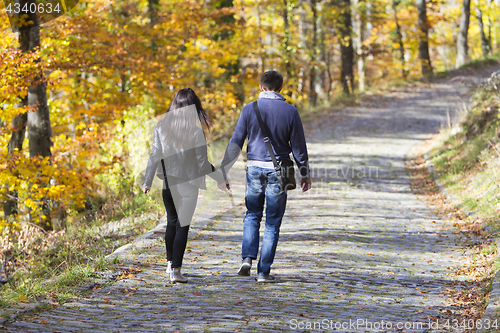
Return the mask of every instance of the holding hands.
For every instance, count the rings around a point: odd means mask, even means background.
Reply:
[[[226,180],[217,184],[218,187],[221,191],[229,193],[231,192],[230,180],[228,175],[226,175]]]

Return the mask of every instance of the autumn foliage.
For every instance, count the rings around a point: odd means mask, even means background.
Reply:
[[[326,103],[341,92],[341,47],[352,37],[360,37],[360,44],[354,46],[352,91],[356,91],[363,77],[363,86],[375,86],[403,76],[420,78],[418,12],[413,2],[404,0],[343,1],[343,6],[334,1],[219,0],[195,1],[150,0],[98,1],[82,0],[71,12],[43,26],[40,32],[40,48],[32,52],[19,51],[18,35],[11,31],[6,14],[0,12],[0,104],[2,108],[0,119],[0,193],[3,201],[16,200],[16,214],[0,214],[0,229],[19,229],[27,221],[47,227],[61,228],[86,207],[91,198],[123,190],[138,191],[127,161],[133,145],[148,147],[151,137],[129,137],[136,127],[165,112],[176,91],[185,87],[192,87],[200,97],[212,120],[211,141],[228,134],[243,104],[257,97],[260,73],[268,69],[278,69],[285,75],[286,85],[283,92],[289,101],[304,109],[317,104]],[[12,134],[22,129],[15,127],[15,117],[34,110],[21,102],[38,80],[46,82],[52,132],[51,157],[29,156],[29,139],[25,140],[22,149],[7,150]],[[435,72],[455,68],[457,24],[461,11],[460,1],[427,1],[430,57]],[[481,26],[478,15],[472,14],[469,32],[469,55],[473,60],[486,56],[482,36],[486,35],[488,54],[498,50],[500,5],[492,1],[477,1],[474,13],[481,11]],[[346,26],[346,11],[352,11],[352,26],[362,25],[361,36],[355,36],[354,29]],[[398,25],[402,38],[396,38]],[[356,67],[354,61],[363,61]]]

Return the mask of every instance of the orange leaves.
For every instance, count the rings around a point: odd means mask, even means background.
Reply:
[[[40,74],[44,68],[42,62],[36,62],[34,61],[40,57],[40,52],[24,53],[16,49],[0,49],[0,104],[9,104],[13,105],[17,103],[19,97],[25,97],[27,94],[27,88],[35,80],[35,76]],[[1,117],[4,118],[5,114],[3,111]]]
[[[130,266],[123,272],[122,272],[118,278],[118,280],[121,280],[130,278],[134,278],[136,274],[137,274],[143,271],[141,269],[137,267]],[[137,290],[137,289],[138,288],[132,287],[128,289]],[[136,292],[137,291],[131,291],[130,294],[132,294]],[[126,290],[127,292],[129,291],[127,290]]]
[[[213,37],[218,33],[239,33],[227,16],[240,11],[240,7],[214,8],[212,3],[195,0],[180,1],[166,0],[158,10],[158,18],[153,27],[145,4],[126,0],[117,4],[102,0],[82,0],[86,5],[73,9],[73,15],[60,17],[57,24],[44,27],[41,37],[42,52],[24,54],[17,49],[17,35],[5,33],[0,40],[0,102],[3,106],[0,122],[6,124],[0,130],[0,147],[6,147],[13,129],[11,125],[13,117],[30,110],[16,106],[20,99],[26,96],[28,87],[36,76],[49,70],[48,101],[53,132],[51,164],[48,160],[30,160],[25,151],[8,156],[0,151],[0,184],[9,184],[8,188],[0,187],[0,195],[10,189],[18,191],[21,215],[29,212],[34,219],[41,217],[41,199],[45,198],[62,210],[66,209],[70,214],[82,207],[90,196],[123,189],[123,179],[133,171],[126,163],[133,153],[131,147],[146,146],[151,137],[126,138],[126,134],[142,123],[165,111],[178,89],[188,86],[196,91],[213,120],[213,131],[216,135],[228,129],[236,118],[241,104],[242,88],[235,92],[235,86],[243,86],[244,82],[238,73],[238,63],[244,48],[230,38],[219,40]]]

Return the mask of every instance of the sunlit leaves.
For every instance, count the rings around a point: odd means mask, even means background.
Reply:
[[[340,45],[343,41],[339,37],[339,10],[334,1],[318,1],[317,49],[312,50],[312,9],[310,1],[242,0],[227,1],[161,0],[153,25],[149,16],[147,0],[110,1],[106,0],[81,0],[78,6],[42,29],[40,51],[32,54],[23,54],[17,50],[17,36],[11,32],[8,21],[0,19],[0,97],[1,113],[0,144],[1,149],[0,184],[5,184],[3,195],[9,188],[19,191],[20,210],[37,219],[41,198],[45,196],[71,213],[83,204],[87,196],[120,189],[120,182],[140,166],[128,166],[126,160],[134,153],[130,147],[148,144],[152,137],[140,136],[126,139],[126,134],[143,122],[165,112],[176,92],[181,88],[190,87],[196,91],[212,120],[212,133],[208,135],[208,140],[229,134],[242,105],[257,98],[260,74],[265,70],[276,69],[285,74],[284,94],[288,102],[304,106],[308,95],[310,69],[315,68],[325,99],[333,97],[338,91]],[[48,101],[53,129],[52,161],[30,161],[25,152],[7,155],[5,150],[13,130],[11,125],[13,117],[29,110],[18,105],[36,75],[43,73],[48,81]],[[372,0],[363,2],[366,13],[366,35],[364,39],[368,84],[374,85],[401,75],[399,51],[394,38],[395,25],[390,0]],[[455,64],[454,26],[460,11],[459,2],[439,0],[428,3],[431,57],[436,70],[448,69]],[[398,18],[403,34],[406,65],[411,76],[419,76],[417,13],[413,0],[398,1]],[[476,5],[482,9],[487,33],[491,32],[493,42],[498,39],[499,6],[480,0]],[[470,40],[471,57],[478,57],[481,51],[476,18],[471,19]]]
[[[42,211],[42,199],[44,198],[53,204],[57,203],[60,208],[62,206],[68,209],[75,209],[82,208],[84,204],[86,189],[81,180],[81,175],[74,170],[66,168],[62,168],[56,164],[51,165],[48,158],[30,158],[21,153],[16,153],[7,155],[3,152],[0,157],[3,162],[0,166],[0,183],[5,185],[0,188],[0,196],[5,197],[8,191],[16,191],[22,214],[29,214],[31,219],[37,221],[44,218]],[[6,223],[5,219],[0,219],[0,228]]]

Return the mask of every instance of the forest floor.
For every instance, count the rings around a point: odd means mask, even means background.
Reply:
[[[153,238],[121,252],[118,265],[128,270],[111,283],[101,281],[81,287],[89,289],[86,296],[61,305],[53,304],[51,309],[5,322],[2,330],[29,332],[142,332],[159,331],[206,332],[299,332],[322,331],[357,332],[464,332],[463,328],[452,326],[465,309],[455,298],[475,287],[478,281],[462,270],[475,262],[473,245],[484,241],[473,233],[460,232],[451,218],[430,206],[422,196],[415,194],[416,183],[408,167],[416,157],[416,148],[448,122],[463,104],[474,85],[498,69],[499,65],[478,70],[458,73],[426,83],[415,83],[363,98],[360,104],[321,118],[306,125],[314,188],[304,194],[298,190],[289,192],[287,211],[282,226],[277,253],[272,272],[277,278],[277,283],[257,284],[255,264],[250,277],[238,277],[244,209],[244,165],[239,161],[231,171],[236,206],[221,212],[207,224],[193,229],[182,269],[190,281],[186,284],[170,284],[165,272],[166,262],[160,232]]]

